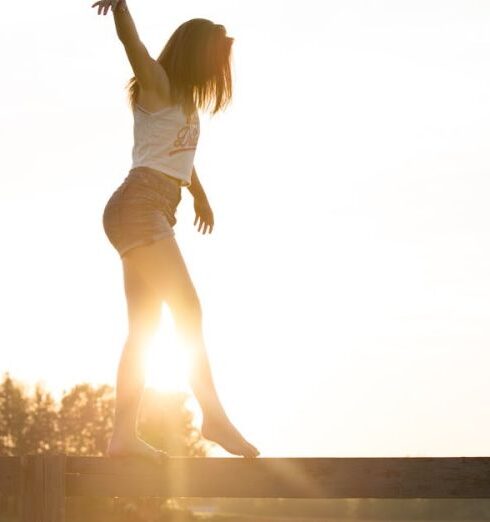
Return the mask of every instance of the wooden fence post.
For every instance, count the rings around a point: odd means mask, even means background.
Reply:
[[[44,514],[44,459],[42,455],[27,455],[21,457],[21,522],[46,522],[43,518]]]
[[[21,458],[21,522],[65,522],[65,477],[66,455],[28,455]]]
[[[46,455],[44,458],[44,489],[45,521],[42,522],[65,522],[65,483],[66,455],[62,454],[56,455]]]

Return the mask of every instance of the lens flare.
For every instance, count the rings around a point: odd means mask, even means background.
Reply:
[[[160,391],[166,391],[170,392],[179,391],[189,391],[188,379],[190,363],[188,353],[182,346],[176,333],[172,317],[169,308],[163,305],[161,321],[158,329],[150,345],[147,353],[145,362],[146,386],[154,388]]]

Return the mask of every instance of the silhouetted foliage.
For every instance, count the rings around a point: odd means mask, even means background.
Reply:
[[[94,455],[104,455],[113,426],[114,392],[110,386],[104,385],[95,388],[88,384],[78,384],[62,397],[58,415],[58,430],[62,451],[68,455]]]
[[[91,456],[104,456],[113,427],[115,399],[113,387],[107,385],[93,386],[86,383],[79,384],[63,394],[59,403],[40,384],[36,385],[32,396],[27,393],[24,385],[5,374],[0,386],[0,456],[13,456],[37,453],[64,453],[68,455]],[[139,435],[149,443],[173,456],[206,456],[206,444],[199,431],[193,424],[193,415],[187,404],[188,395],[184,393],[161,393],[148,388],[143,395],[138,426]],[[185,521],[194,520],[192,513],[184,509],[177,509],[170,499],[105,499],[73,498],[67,500],[67,509],[73,520],[91,520],[100,513],[100,520],[126,522],[177,520]],[[15,503],[0,498],[0,520],[3,513],[12,514],[15,510]]]
[[[143,396],[139,422],[139,432],[141,437],[150,444],[165,451],[171,456],[206,456],[206,444],[200,433],[193,424],[193,414],[186,406],[188,395],[184,393],[167,394],[151,389],[146,389]]]
[[[9,456],[23,454],[28,452],[32,449],[27,445],[27,441],[25,437],[29,420],[29,400],[26,396],[25,391],[23,386],[13,381],[7,373],[3,381],[0,385],[0,454]]]
[[[57,431],[58,425],[58,414],[56,404],[52,396],[39,385],[36,385],[34,396],[28,402],[27,421],[24,434],[25,447],[29,448],[29,452],[51,452],[60,449],[59,438]]]
[[[68,455],[91,456],[104,456],[113,427],[114,417],[114,389],[107,385],[93,386],[86,383],[76,385],[63,395],[59,403],[55,401],[50,393],[37,383],[33,396],[27,394],[23,385],[5,374],[0,386],[0,455],[11,456],[33,453],[46,453],[61,452]],[[193,415],[186,404],[188,397],[185,393],[164,394],[148,388],[143,395],[138,430],[141,437],[154,446],[176,456],[204,456],[206,452],[206,444],[193,424]]]

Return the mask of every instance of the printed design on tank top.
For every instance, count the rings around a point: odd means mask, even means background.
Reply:
[[[169,152],[169,156],[182,152],[193,150],[196,150],[199,136],[199,124],[197,112],[187,117],[186,125],[180,128],[173,143],[173,147]]]

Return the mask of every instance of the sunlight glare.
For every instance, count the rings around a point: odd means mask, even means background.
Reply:
[[[170,392],[181,391],[188,391],[189,359],[188,353],[181,345],[175,330],[173,319],[170,311],[167,306],[163,306],[160,324],[158,329],[149,347],[145,363],[146,372],[146,385],[160,391]]]

